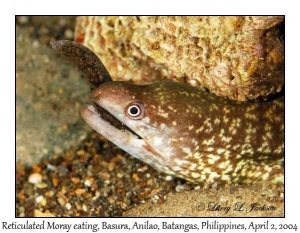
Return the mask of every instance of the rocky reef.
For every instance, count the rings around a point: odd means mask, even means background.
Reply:
[[[78,18],[75,30],[75,40],[85,45],[96,52],[107,68],[114,80],[131,81],[135,83],[143,84],[166,79],[178,82],[186,82],[194,86],[207,89],[212,93],[232,99],[243,101],[261,98],[280,92],[284,83],[284,43],[283,38],[284,16],[188,16],[184,17],[180,16],[152,16],[148,17],[122,16],[83,16]]]

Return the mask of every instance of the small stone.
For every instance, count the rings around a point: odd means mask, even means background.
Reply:
[[[94,201],[100,197],[100,193],[101,192],[97,191],[96,190],[95,195],[92,199]]]
[[[123,174],[121,173],[117,173],[117,177],[119,178],[123,178]]]
[[[99,173],[100,178],[106,181],[108,181],[110,178],[110,174],[107,172],[103,172]]]
[[[42,207],[43,206],[46,206],[47,202],[48,201],[44,198],[43,198],[40,203]]]
[[[18,18],[18,22],[21,24],[25,24],[29,21],[29,17],[27,16],[19,16]]]
[[[59,88],[58,90],[58,94],[60,94],[60,95],[64,93],[64,88]],[[67,130],[68,129],[68,125],[67,124],[63,124],[62,127],[62,129]]]
[[[53,178],[52,181],[53,186],[56,187],[57,187],[59,182],[57,178]]]
[[[69,211],[72,207],[73,206],[69,203],[66,203],[66,207]]]
[[[36,197],[36,203],[40,203],[43,199],[44,198],[41,194],[41,196]]]
[[[196,186],[195,185],[194,190],[200,190],[201,188],[201,186]]]
[[[214,185],[213,183],[211,187],[214,189],[217,189],[219,185],[217,183],[214,183]]]
[[[82,206],[82,210],[86,212],[88,211],[88,209],[86,205],[84,203]]]
[[[72,30],[71,29],[67,29],[64,33],[64,35],[66,38],[67,39],[73,39],[74,35]]]
[[[54,191],[51,190],[47,192],[44,194],[48,197],[53,197],[54,195]]]
[[[20,213],[24,213],[25,212],[25,208],[22,206],[20,206],[19,209]]]
[[[60,19],[58,23],[60,24],[58,25],[62,27],[66,25],[66,21],[63,17],[62,19]]]
[[[33,47],[36,48],[38,48],[40,45],[39,41],[35,40],[33,43]]]
[[[76,177],[72,177],[74,178],[71,178],[71,181],[75,184],[76,184],[80,183],[80,179]]]
[[[77,151],[76,154],[80,156],[85,155],[86,152],[85,151],[81,149],[82,150]]]
[[[76,189],[75,192],[77,195],[80,195],[86,192],[85,189]]]
[[[152,186],[153,184],[153,179],[148,179],[147,182],[147,186]]]
[[[65,204],[65,202],[63,198],[59,197],[60,198],[57,198],[58,203],[62,206],[66,205]]]
[[[43,189],[49,186],[45,183],[43,182],[41,183],[37,183],[35,186],[36,188]]]
[[[34,173],[30,175],[28,181],[33,184],[36,184],[41,182],[42,180],[42,175],[38,173]]]
[[[24,193],[20,193],[16,196],[19,197],[17,198],[22,200],[26,199],[26,195],[25,197]]]
[[[54,146],[53,149],[55,154],[59,154],[62,153],[63,150],[59,147],[58,146]]]
[[[109,197],[108,200],[110,204],[114,204],[115,202],[115,200],[111,197]]]
[[[139,181],[139,177],[137,173],[134,173],[132,176],[132,177],[135,181]]]
[[[43,154],[46,155],[50,152],[49,151],[47,148],[43,148],[42,151]]]
[[[51,171],[55,171],[56,170],[56,166],[52,165],[49,163],[47,165],[47,169]]]
[[[92,185],[92,181],[89,179],[87,179],[84,183],[85,186],[90,187]]]
[[[92,191],[94,191],[98,189],[98,187],[97,183],[93,182],[95,183],[92,183],[91,188]]]
[[[138,172],[142,172],[142,173],[148,170],[148,166],[146,165],[142,167],[137,169]]]
[[[177,185],[175,188],[176,192],[182,192],[188,189],[187,188],[185,185]]]
[[[41,172],[41,168],[37,165],[36,164],[32,166],[32,172],[35,173],[40,173]]]
[[[173,180],[173,177],[169,175],[167,176],[166,176],[165,180],[168,181],[169,181]]]
[[[55,217],[55,215],[49,212],[44,213],[39,210],[35,209],[34,212],[34,216],[37,217]]]
[[[114,162],[110,162],[108,165],[108,169],[109,171],[113,171],[115,169],[116,163]]]

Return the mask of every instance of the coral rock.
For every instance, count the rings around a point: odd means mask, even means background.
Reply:
[[[167,79],[179,82],[186,82],[194,86],[202,87],[219,96],[226,96],[231,99],[244,100],[261,98],[281,91],[284,83],[284,44],[281,37],[283,33],[280,29],[284,22],[284,16],[219,16],[177,17],[173,16],[163,17],[136,17],[132,16],[120,17],[83,16],[77,18],[77,23],[75,31],[75,41],[82,43],[94,51],[103,62],[114,80],[130,81],[140,84],[144,84]]]

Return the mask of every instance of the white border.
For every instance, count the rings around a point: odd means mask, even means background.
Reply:
[[[300,164],[299,135],[300,130],[299,126],[300,118],[299,90],[300,85],[299,80],[300,56],[299,45],[299,7],[296,0],[281,1],[275,0],[264,1],[260,0],[242,1],[238,0],[234,1],[217,0],[203,1],[182,1],[170,0],[166,1],[158,0],[144,1],[140,0],[122,1],[111,0],[107,1],[93,1],[89,0],[81,1],[76,0],[70,1],[53,0],[49,1],[33,0],[35,1],[22,0],[18,1],[1,1],[0,5],[1,15],[1,31],[0,42],[1,50],[1,89],[0,93],[1,107],[0,120],[1,128],[0,180],[0,225],[3,221],[12,222],[16,221],[20,223],[27,219],[14,219],[15,211],[15,189],[14,185],[15,171],[15,78],[15,14],[91,14],[113,14],[117,15],[126,14],[193,14],[204,14],[208,15],[215,14],[250,14],[264,14],[268,15],[281,14],[286,14],[286,131],[286,219],[269,219],[269,221],[279,223],[297,223],[300,228],[299,219],[300,210],[299,199],[300,195],[299,188],[299,168]],[[266,219],[217,219],[219,223],[238,222],[248,223],[252,221],[262,223]],[[86,221],[100,223],[103,219],[65,219],[55,219],[56,223],[70,223]],[[143,223],[145,219],[105,219],[107,222],[132,223],[136,221]],[[176,221],[178,223],[192,223],[205,221],[205,219],[167,219],[168,222]],[[151,222],[161,223],[162,219],[151,219]],[[67,232],[63,230],[57,232]],[[17,230],[13,232],[21,232]]]

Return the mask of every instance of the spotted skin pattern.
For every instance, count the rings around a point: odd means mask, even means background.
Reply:
[[[198,183],[249,183],[267,181],[274,183],[283,183],[284,177],[284,96],[273,101],[256,103],[235,102],[218,97],[185,84],[170,82],[161,82],[143,86],[113,81],[105,67],[95,53],[84,46],[71,41],[64,41],[50,42],[51,47],[71,60],[85,73],[87,81],[93,91],[91,96],[96,105],[92,106],[84,106],[81,113],[83,117],[90,126],[124,150],[160,171]],[[143,117],[131,118],[126,115],[126,110],[131,103],[138,103],[137,106],[142,106]]]
[[[248,183],[268,181],[272,183],[283,183],[284,177],[284,96],[268,102],[237,102],[224,99],[185,84],[170,82],[160,82],[142,86],[121,82],[107,82],[94,90],[91,96],[94,102],[104,108],[111,114],[141,137],[144,142],[143,149],[139,154],[131,154],[161,171],[197,183]],[[126,107],[133,102],[138,102],[143,105],[144,115],[142,119],[136,120],[130,119],[125,115]],[[91,126],[95,128],[88,120],[89,116],[83,113],[82,115]],[[121,144],[121,148],[130,153],[130,149]],[[113,142],[115,138],[107,138]]]

